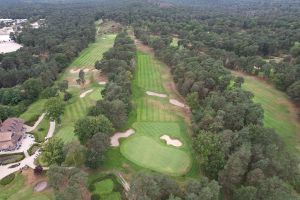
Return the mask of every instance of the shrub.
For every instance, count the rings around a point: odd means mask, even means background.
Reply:
[[[0,182],[1,185],[7,185],[13,181],[15,177],[15,176],[14,172],[13,174],[11,174],[3,178]]]
[[[24,157],[25,157],[23,153],[18,153],[16,154],[5,154],[0,156],[0,164],[3,165],[14,163],[18,162],[24,159]]]
[[[92,200],[100,200],[100,195],[96,194],[92,194],[91,199]]]

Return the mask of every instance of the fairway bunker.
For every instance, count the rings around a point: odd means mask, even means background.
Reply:
[[[93,91],[93,89],[89,89],[91,90],[88,90],[84,92],[81,94],[80,93],[80,98],[84,98],[85,96]]]
[[[176,139],[172,139],[171,137],[167,135],[164,135],[160,137],[161,140],[165,140],[167,145],[171,145],[176,147],[180,147],[182,146],[182,142]]]
[[[40,192],[46,189],[48,185],[49,184],[45,181],[40,181],[42,182],[37,183],[34,188],[35,193],[36,192]]]
[[[70,73],[74,74],[79,73],[81,69],[72,69],[71,68]]]
[[[162,94],[149,91],[147,91],[146,94],[150,96],[155,96],[163,98],[166,98],[168,96],[166,94]]]
[[[187,107],[186,105],[182,103],[175,99],[170,99],[169,102],[174,105],[180,107],[184,108]]]
[[[107,82],[105,81],[101,81],[100,80],[99,85],[106,85]]]
[[[118,132],[114,134],[111,138],[111,146],[116,147],[120,145],[119,140],[121,138],[126,138],[135,133],[136,132],[132,129],[130,129],[125,132]]]

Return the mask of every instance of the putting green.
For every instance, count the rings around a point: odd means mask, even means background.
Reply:
[[[147,168],[163,173],[174,175],[181,175],[185,174],[188,170],[191,162],[189,156],[186,152],[173,148],[161,144],[157,142],[150,137],[144,136],[134,136],[124,141],[121,147],[121,151],[126,158],[143,167]]]

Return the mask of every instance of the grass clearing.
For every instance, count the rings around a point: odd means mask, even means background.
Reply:
[[[300,137],[300,126],[297,120],[297,116],[295,108],[286,95],[272,86],[265,82],[257,79],[255,77],[243,75],[245,82],[243,85],[243,89],[250,91],[254,94],[254,101],[262,106],[264,110],[264,125],[270,128],[274,128],[278,134],[282,137],[285,142],[290,150],[295,151],[296,149],[300,150],[300,145],[299,141]]]

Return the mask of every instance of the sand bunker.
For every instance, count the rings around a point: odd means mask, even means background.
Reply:
[[[105,81],[101,81],[100,80],[99,85],[106,85],[107,82]]]
[[[35,193],[36,192],[40,192],[46,189],[48,185],[49,184],[45,181],[44,181],[37,183],[34,188]]]
[[[93,89],[89,89],[91,90],[88,90],[84,92],[81,94],[80,93],[80,98],[84,98],[85,96],[93,91]]]
[[[166,94],[162,94],[149,91],[147,91],[146,94],[150,96],[155,96],[163,98],[166,98],[168,96]]]
[[[70,73],[75,74],[79,73],[80,71],[81,70],[83,69],[71,69],[70,72]],[[90,71],[90,69],[86,68],[82,70],[85,72],[86,73]]]
[[[126,138],[135,133],[136,132],[132,129],[130,129],[125,132],[118,132],[114,134],[111,138],[111,146],[116,147],[120,145],[119,143],[119,139],[122,138]]]
[[[72,69],[71,68],[70,73],[74,74],[79,73],[81,69],[78,69],[74,70],[76,69]]]
[[[182,146],[182,142],[176,139],[173,139],[168,136],[168,135],[164,135],[160,137],[160,139],[165,140],[167,145],[171,145],[177,147],[178,147]]]
[[[180,107],[184,108],[185,106],[186,108],[186,105],[182,103],[175,99],[170,99],[169,102],[174,105]]]

